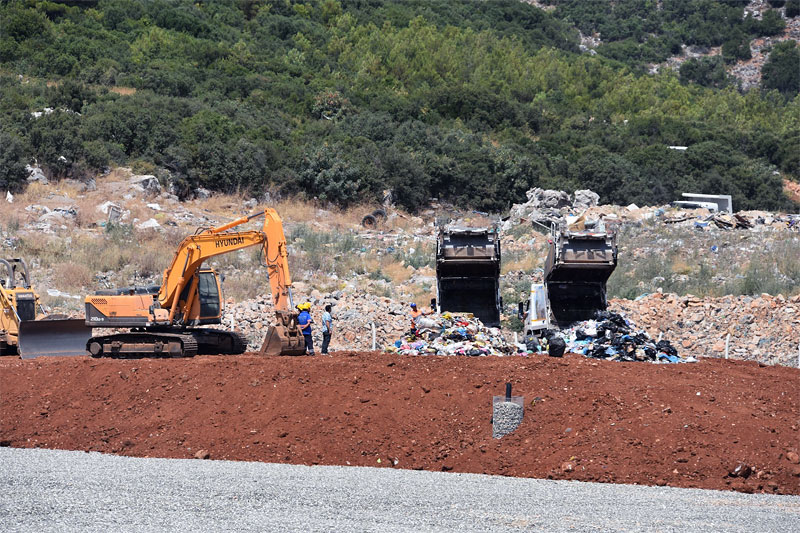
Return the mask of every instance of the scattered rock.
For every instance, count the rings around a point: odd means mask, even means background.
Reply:
[[[194,190],[195,198],[197,199],[201,199],[201,200],[210,198],[211,194],[211,191],[201,187],[199,187]]]
[[[790,463],[795,464],[800,464],[800,457],[797,452],[791,451],[786,454],[786,458]]]
[[[746,479],[751,475],[752,471],[752,467],[751,467],[745,463],[740,463],[733,469],[728,473],[732,477],[740,477]]]
[[[195,458],[204,460],[210,458],[210,452],[204,449],[199,449],[194,455]]]

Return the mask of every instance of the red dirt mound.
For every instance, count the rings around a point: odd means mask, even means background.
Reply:
[[[86,358],[0,359],[0,440],[4,446],[89,450],[133,456],[224,459],[309,464],[373,466],[495,474],[514,476],[800,494],[800,370],[745,362],[706,359],[694,364],[666,365],[596,361],[572,354],[560,360],[541,356],[526,358],[406,357],[376,353],[338,353],[331,357],[265,358],[253,355],[172,360],[94,360]],[[525,395],[524,419],[517,431],[501,439],[491,438],[491,396],[504,394],[506,381],[513,384],[513,395]]]

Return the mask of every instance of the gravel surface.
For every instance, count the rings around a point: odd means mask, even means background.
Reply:
[[[71,451],[0,448],[0,530],[5,532],[32,531],[486,531],[531,529],[553,531],[617,531],[621,530],[696,531],[792,531],[800,519],[800,496],[751,495],[714,491],[511,478],[494,476],[350,467],[314,467],[248,462],[132,458]]]
[[[493,414],[492,418],[493,426],[493,438],[500,438],[512,432],[518,428],[523,419],[524,410],[522,405],[509,401],[496,402],[493,405]]]

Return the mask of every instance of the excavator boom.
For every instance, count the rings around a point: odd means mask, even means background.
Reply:
[[[280,217],[274,209],[268,208],[261,212],[240,218],[215,228],[206,229],[184,239],[180,244],[169,267],[164,271],[163,280],[158,290],[141,293],[135,288],[116,294],[99,293],[86,298],[86,324],[96,327],[131,327],[137,330],[129,334],[109,335],[90,339],[87,347],[93,355],[192,355],[196,353],[243,353],[245,343],[232,332],[192,328],[199,325],[220,323],[222,303],[220,285],[213,269],[203,267],[203,263],[210,258],[254,246],[262,245],[274,305],[279,323],[270,329],[265,344],[272,348],[266,353],[289,355],[305,353],[303,338],[296,321],[297,315],[292,310],[291,289],[286,242]],[[259,217],[264,216],[264,225],[260,231],[229,231],[234,228]]]

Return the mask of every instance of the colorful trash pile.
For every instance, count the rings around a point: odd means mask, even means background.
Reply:
[[[417,332],[410,331],[392,345],[385,347],[387,352],[405,355],[434,355],[493,356],[517,355],[519,351],[515,346],[506,342],[498,328],[488,328],[477,318],[470,314],[458,314],[444,313],[419,319]]]
[[[556,333],[566,342],[566,351],[600,359],[624,361],[643,361],[663,363],[697,362],[695,357],[680,357],[675,347],[667,340],[654,340],[643,330],[639,330],[623,316],[617,313],[604,311],[598,313],[595,319],[576,323],[569,328]]]

